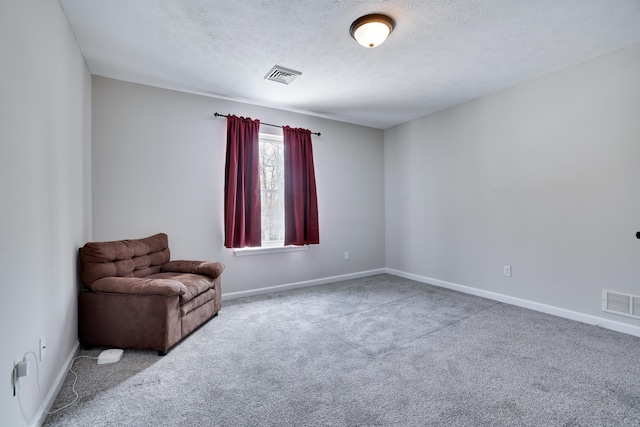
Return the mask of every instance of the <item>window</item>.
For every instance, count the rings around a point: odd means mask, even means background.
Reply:
[[[301,250],[311,244],[319,244],[317,201],[310,130],[283,126],[283,137],[260,134],[258,120],[227,115],[227,149],[225,165],[224,216],[225,233],[224,246],[233,249],[238,257],[243,252],[265,253]]]
[[[283,136],[260,133],[259,138],[260,187],[261,193],[261,241],[263,247],[284,245],[284,165]]]

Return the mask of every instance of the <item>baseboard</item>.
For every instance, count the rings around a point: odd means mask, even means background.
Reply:
[[[255,289],[251,290],[227,293],[222,294],[222,301],[239,298],[266,294],[300,288],[315,286],[354,279],[366,277],[385,273],[385,269],[376,269],[367,271],[328,277],[306,281]]]
[[[640,337],[640,327],[596,316],[586,314],[519,298],[449,282],[387,268],[385,268],[385,273],[437,286],[462,292],[529,309],[588,324],[597,326],[635,336]]]
[[[55,379],[53,384],[46,396],[34,418],[31,427],[38,427],[43,424],[47,416],[47,412],[52,406],[63,385],[70,367],[78,351],[80,343],[77,340],[76,342]]]

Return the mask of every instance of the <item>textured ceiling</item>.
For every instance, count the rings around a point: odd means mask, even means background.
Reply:
[[[59,0],[93,74],[139,83],[229,99],[293,111],[384,129],[577,64],[640,42],[640,0],[299,0]],[[349,26],[356,18],[369,13],[386,13],[396,20],[395,30],[384,44],[374,49],[364,49],[349,36]],[[289,86],[265,80],[264,76],[275,64],[303,72]]]

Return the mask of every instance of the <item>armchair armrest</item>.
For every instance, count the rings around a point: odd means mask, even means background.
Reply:
[[[178,281],[169,279],[150,279],[131,277],[107,277],[99,279],[92,283],[91,289],[96,292],[127,294],[152,295],[172,296],[177,295],[182,295],[186,293],[186,289],[185,285]]]
[[[204,275],[209,277],[215,279],[221,275],[225,267],[223,263],[210,261],[206,262],[198,261],[193,261],[177,260],[175,261],[171,261],[165,264],[162,269],[162,272],[173,272],[197,274]]]

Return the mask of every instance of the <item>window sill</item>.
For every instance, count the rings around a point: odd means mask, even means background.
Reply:
[[[308,245],[303,246],[271,246],[244,248],[234,249],[235,256],[245,256],[260,255],[264,254],[285,252],[306,251],[310,249]]]

